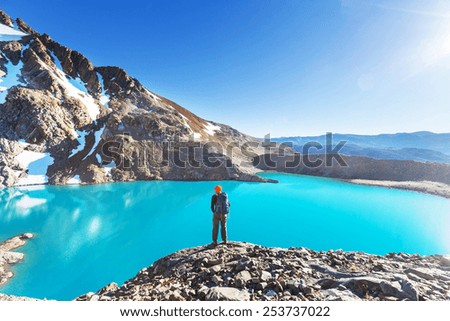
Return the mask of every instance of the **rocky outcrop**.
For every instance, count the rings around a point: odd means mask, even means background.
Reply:
[[[13,22],[11,18],[4,12],[1,9],[0,11],[0,23],[9,26],[13,27]]]
[[[120,288],[116,283],[109,284],[95,293],[87,293],[76,300],[98,300],[102,301],[121,300],[171,300],[175,301],[196,300],[275,300],[279,301],[292,300],[382,300],[390,301],[407,300],[450,300],[450,256],[435,255],[431,256],[410,255],[402,253],[391,253],[385,256],[370,255],[365,253],[336,251],[318,252],[303,248],[269,248],[247,243],[232,243],[215,246],[205,246],[182,250],[159,260],[149,267],[143,269],[133,278],[127,281]]]
[[[22,261],[24,257],[23,253],[13,251],[25,245],[28,240],[34,237],[32,233],[25,233],[6,240],[7,241],[0,242],[0,290],[1,292],[1,286],[7,283],[14,275],[11,269],[11,265],[17,264]],[[38,299],[4,294],[0,293],[0,301],[41,301]]]
[[[34,236],[30,233],[25,233],[18,236],[13,237],[5,241],[0,243],[0,286],[4,285],[9,279],[13,277],[13,274],[10,269],[10,266],[19,262],[24,258],[24,253],[14,252],[12,251],[25,245],[27,240],[32,238]]]
[[[45,178],[45,182],[59,185],[66,184],[76,177],[82,183],[97,183],[121,181],[167,179],[193,180],[230,179],[252,181],[265,181],[254,174],[258,171],[251,165],[251,154],[238,147],[248,143],[258,143],[257,139],[247,136],[228,126],[203,119],[175,103],[150,91],[119,67],[96,67],[83,55],[54,41],[49,35],[38,33],[19,19],[15,21],[0,9],[0,23],[27,34],[11,41],[0,41],[0,80],[8,79],[6,87],[0,87],[0,187],[33,183],[33,175]],[[33,164],[45,156],[50,161],[41,167]],[[24,162],[24,154],[34,157],[32,162]],[[41,172],[33,172],[32,168],[39,167]],[[252,152],[260,150],[257,145]]]
[[[27,297],[19,296],[8,295],[0,293],[0,301],[41,301],[40,299],[32,298]],[[46,299],[42,300],[45,301],[46,301]]]

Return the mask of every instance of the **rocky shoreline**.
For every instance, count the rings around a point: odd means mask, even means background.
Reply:
[[[450,255],[423,256],[400,253],[391,253],[385,256],[372,255],[360,252],[348,252],[338,251],[319,252],[303,248],[269,248],[247,243],[232,242],[214,247],[209,245],[182,250],[162,258],[149,267],[143,269],[133,278],[127,281],[120,287],[115,283],[109,284],[95,293],[91,292],[76,298],[80,301],[153,300],[189,301],[194,300],[265,300],[269,301],[302,300],[340,300],[344,301],[355,300],[391,301],[410,300],[450,300]]]
[[[23,260],[25,254],[17,252],[12,251],[25,245],[28,239],[33,238],[33,234],[29,233],[25,233],[6,240],[7,241],[0,242],[0,286],[6,284],[14,275],[11,271],[10,267],[14,264],[18,263]]]
[[[400,181],[378,180],[356,179],[345,180],[345,181],[356,184],[371,186],[383,187],[413,191],[444,197],[450,199],[450,185],[442,183],[429,181],[423,181],[419,182],[413,181]]]

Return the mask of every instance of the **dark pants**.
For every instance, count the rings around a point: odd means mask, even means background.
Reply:
[[[227,215],[225,214],[221,215],[223,214],[214,213],[213,216],[213,224],[212,239],[214,243],[217,243],[219,222],[221,226],[221,233],[222,241],[226,242],[227,240],[227,229],[226,225],[227,219]]]

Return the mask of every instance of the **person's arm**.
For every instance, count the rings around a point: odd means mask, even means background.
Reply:
[[[211,199],[211,210],[214,214],[215,210],[215,207],[217,199],[216,195],[213,195]]]

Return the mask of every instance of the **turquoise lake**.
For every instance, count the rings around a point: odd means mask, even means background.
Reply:
[[[25,189],[6,189],[0,191],[0,241],[27,231],[37,236],[19,251],[26,253],[25,261],[13,267],[16,277],[0,289],[2,293],[52,299],[70,300],[81,294],[96,290],[113,281],[120,284],[161,257],[183,248],[211,243],[211,222],[210,201],[216,182],[185,182],[155,181],[83,186],[44,186]],[[316,250],[342,249],[346,251],[361,251],[382,255],[392,252],[418,253],[423,255],[450,253],[450,199],[413,192],[356,185],[332,179],[273,173],[260,175],[279,180],[278,184],[225,181],[219,183],[229,195],[231,206],[228,228],[230,240],[247,242],[276,247],[306,247]]]

